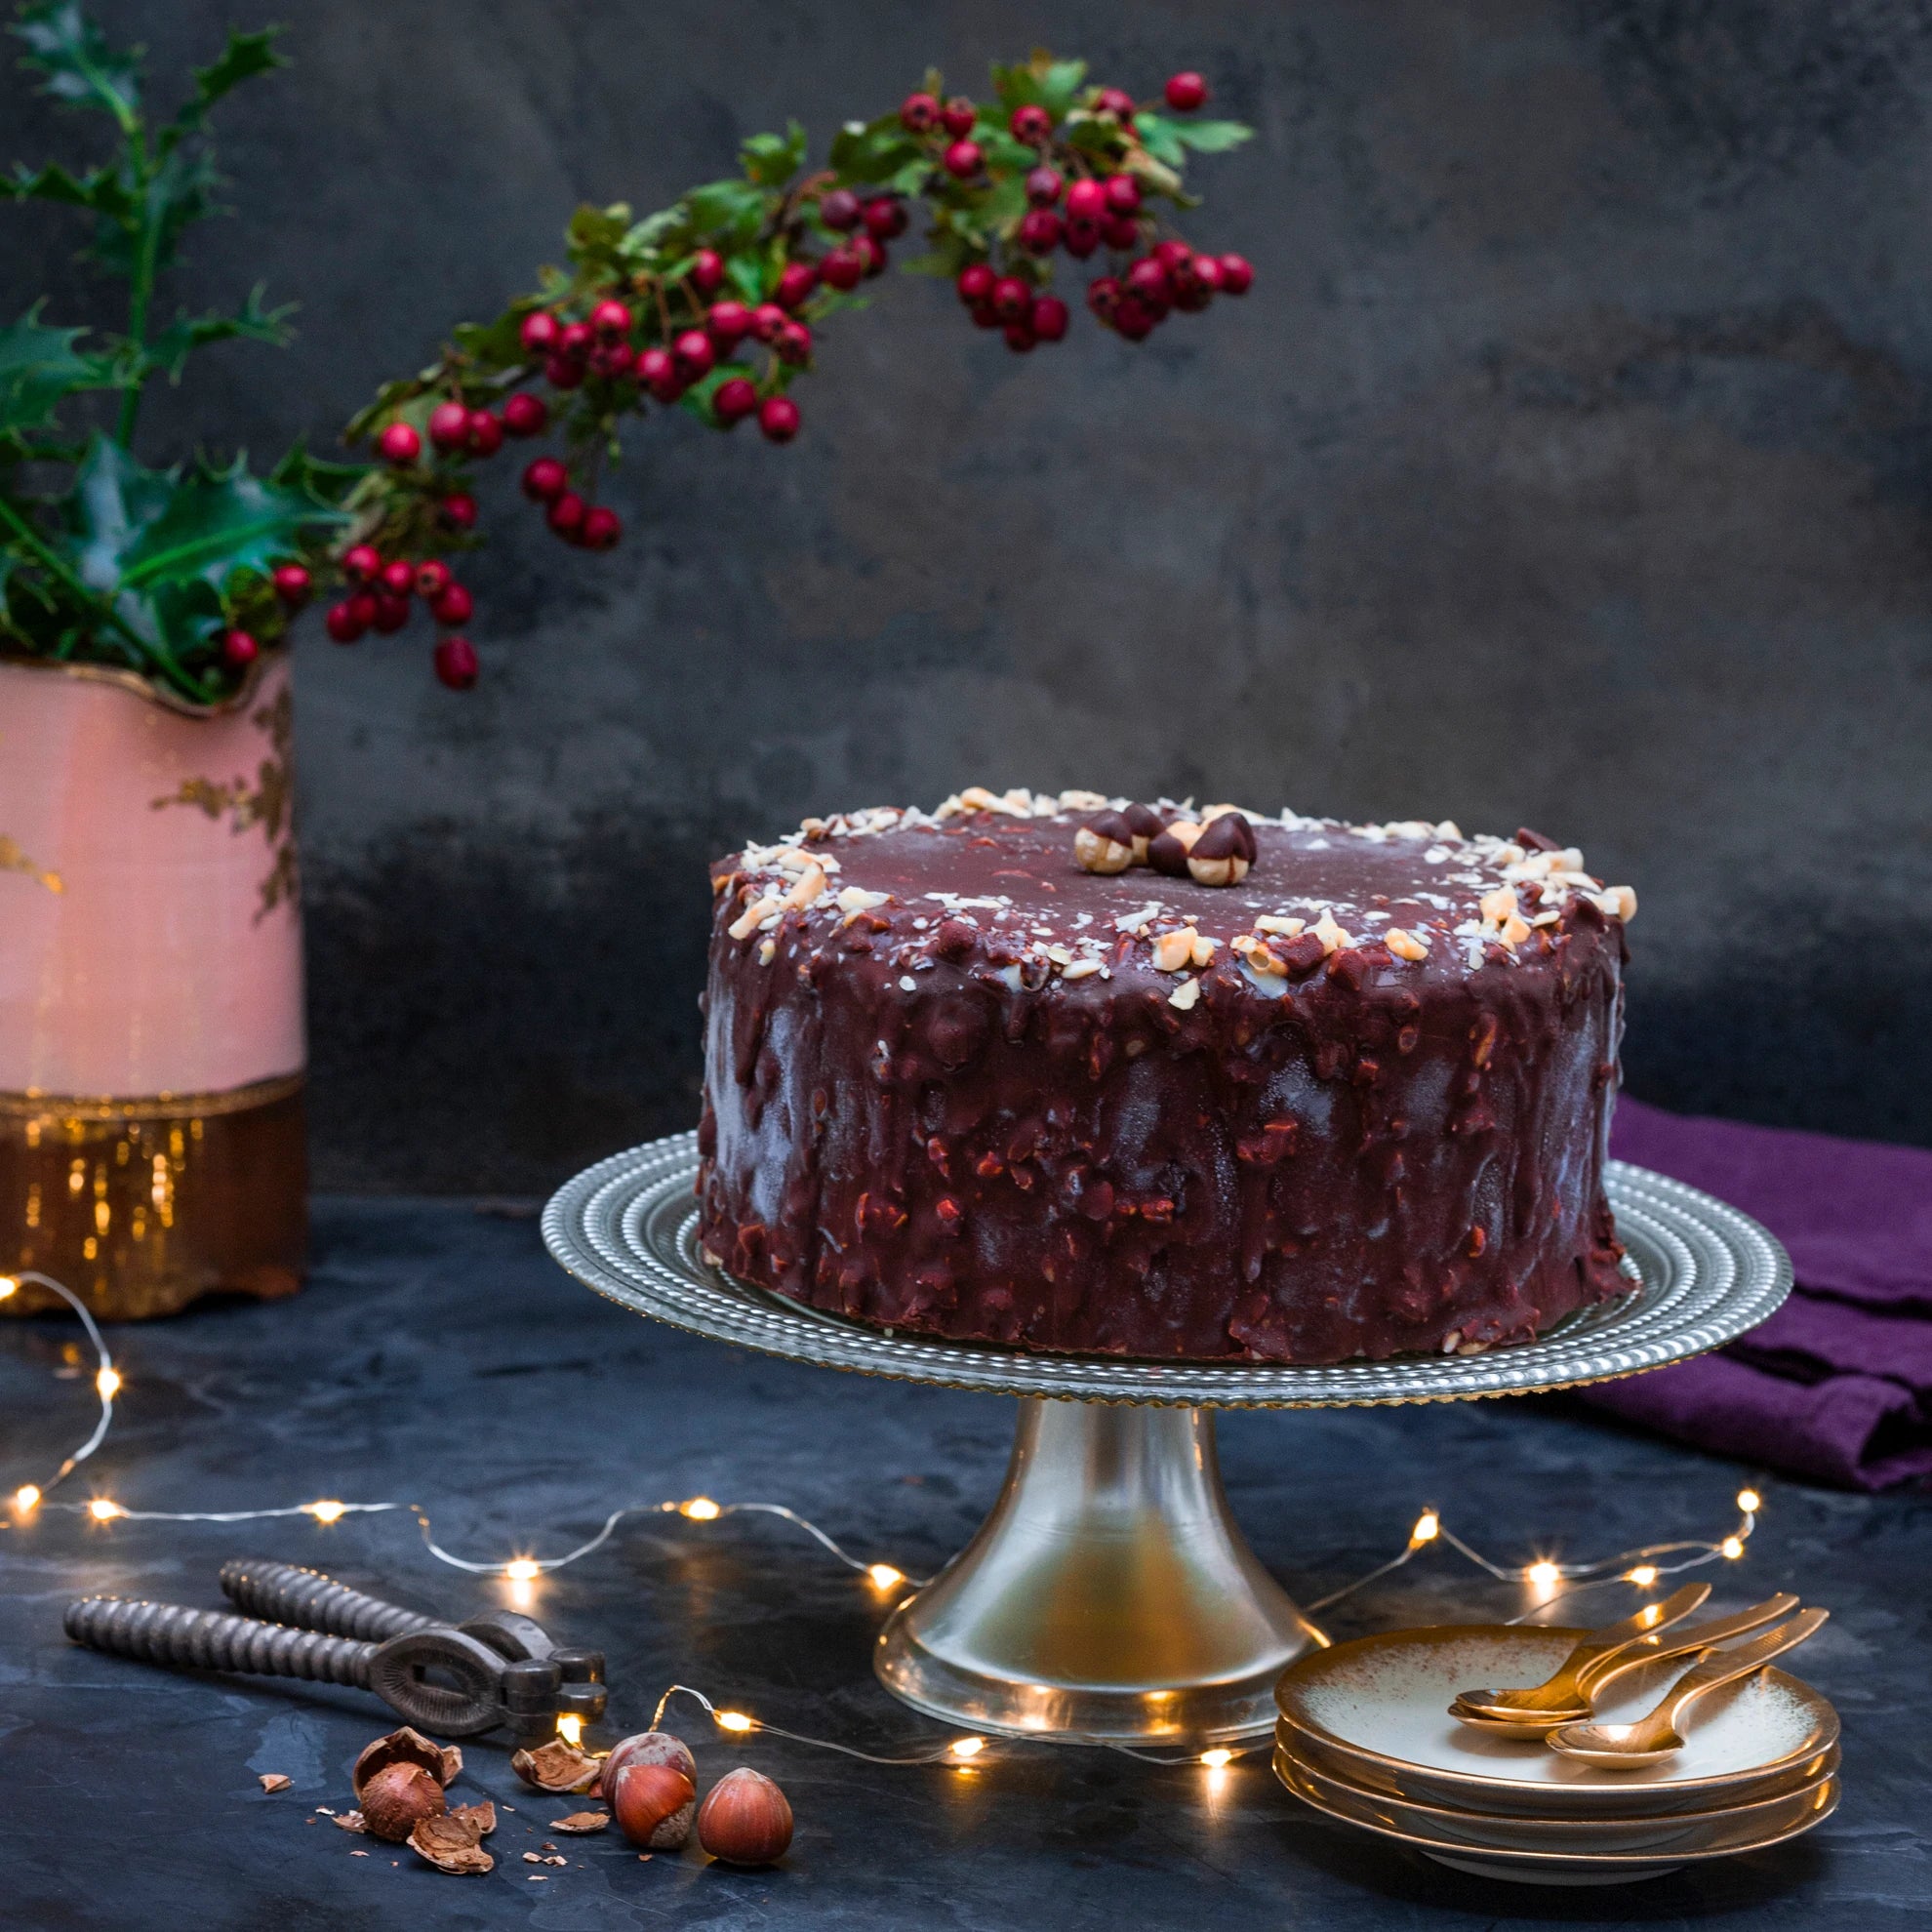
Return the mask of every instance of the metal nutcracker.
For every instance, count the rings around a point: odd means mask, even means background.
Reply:
[[[555,1737],[559,1716],[576,1715],[587,1724],[601,1717],[607,1706],[603,1652],[556,1644],[537,1621],[512,1611],[490,1610],[457,1625],[359,1592],[312,1569],[265,1560],[234,1559],[221,1570],[221,1589],[245,1616],[117,1597],[88,1597],[71,1603],[62,1622],[71,1640],[107,1653],[173,1666],[330,1682],[370,1690],[409,1723],[432,1734],[463,1738],[506,1725],[525,1747]]]

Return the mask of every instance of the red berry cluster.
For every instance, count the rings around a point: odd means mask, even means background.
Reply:
[[[1154,225],[1138,178],[1126,169],[1095,168],[1090,149],[1061,143],[1053,116],[1041,105],[1026,102],[1010,111],[1007,130],[1015,140],[1038,150],[1039,160],[1023,178],[1027,209],[1014,227],[1010,245],[1017,258],[1003,274],[988,261],[971,261],[956,274],[955,289],[977,327],[1001,330],[1010,348],[1021,353],[1065,338],[1069,310],[1060,298],[1039,292],[1027,276],[1060,251],[1084,262],[1103,248],[1129,259],[1089,285],[1086,304],[1099,320],[1129,342],[1143,342],[1170,312],[1203,310],[1216,294],[1244,295],[1253,283],[1253,267],[1239,255],[1205,256],[1179,239],[1159,240],[1146,254],[1136,253],[1152,239]],[[946,143],[940,156],[946,173],[966,181],[981,173],[986,151],[971,136],[979,111],[967,101],[941,101],[922,92],[903,101],[899,119],[908,133]],[[1175,111],[1189,112],[1205,104],[1210,95],[1200,74],[1186,71],[1169,78],[1163,100]],[[1132,130],[1139,107],[1119,89],[1100,89],[1089,111],[1112,115],[1122,130]]]
[[[520,488],[557,537],[584,549],[611,550],[624,536],[618,513],[595,500],[595,484],[624,418],[678,403],[721,430],[754,419],[767,441],[789,443],[802,424],[788,386],[813,361],[816,327],[867,280],[882,275],[917,198],[932,214],[930,265],[951,274],[973,320],[1022,353],[1066,338],[1070,307],[1049,286],[1057,258],[1111,257],[1087,291],[1087,307],[1126,341],[1141,342],[1166,317],[1249,289],[1253,270],[1238,256],[1202,254],[1160,231],[1152,202],[1187,203],[1180,178],[1186,150],[1226,148],[1247,132],[1228,122],[1186,131],[1116,88],[1085,85],[1081,65],[1035,55],[1026,66],[995,70],[996,107],[944,93],[936,77],[879,121],[845,125],[824,172],[803,174],[803,134],[747,141],[744,182],[717,182],[640,223],[623,207],[582,210],[569,235],[571,266],[489,326],[463,330],[434,369],[385,388],[349,433],[372,438],[382,461],[348,500],[354,523],[335,563],[346,582],[326,622],[339,642],[401,629],[420,596],[449,632],[436,649],[437,674],[457,689],[475,682],[476,655],[455,628],[469,620],[472,600],[432,553],[463,546],[479,518],[467,465],[495,457],[507,441],[556,432],[563,447],[525,463]],[[1160,104],[1187,115],[1209,99],[1200,75],[1180,72],[1166,82]],[[221,648],[239,666],[256,640],[235,630]]]
[[[384,636],[400,631],[411,620],[413,595],[424,602],[436,623],[448,629],[435,645],[433,660],[437,677],[451,689],[465,690],[475,683],[479,665],[472,645],[453,628],[467,622],[473,611],[471,592],[454,580],[448,566],[435,557],[415,563],[402,558],[384,559],[371,543],[352,544],[340,559],[352,592],[328,610],[324,623],[330,636],[341,645],[354,644],[372,629]]]

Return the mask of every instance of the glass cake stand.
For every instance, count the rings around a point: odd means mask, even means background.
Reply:
[[[888,1689],[917,1710],[970,1729],[1076,1742],[1196,1745],[1236,1740],[1272,1729],[1274,1680],[1305,1648],[1328,1642],[1253,1555],[1230,1514],[1217,1465],[1213,1410],[1418,1403],[1546,1390],[1627,1375],[1696,1355],[1762,1322],[1788,1295],[1792,1274],[1785,1251],[1761,1226],[1711,1196],[1646,1170],[1610,1162],[1606,1187],[1639,1286],[1626,1298],[1574,1314],[1532,1342],[1469,1356],[1422,1356],[1316,1367],[1152,1362],[929,1340],[854,1323],[740,1281],[703,1260],[697,1247],[696,1136],[686,1132],[620,1153],[575,1177],[546,1205],[542,1229],[551,1255],[576,1277],[625,1307],[693,1333],[801,1362],[1021,1398],[1017,1442],[999,1500],[973,1540],[933,1582],[897,1607],[876,1640],[875,1671]]]

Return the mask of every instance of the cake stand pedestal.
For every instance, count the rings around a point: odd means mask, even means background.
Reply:
[[[1791,1290],[1790,1261],[1762,1227],[1709,1195],[1644,1170],[1610,1162],[1605,1182],[1638,1285],[1631,1294],[1570,1317],[1532,1343],[1471,1356],[1415,1357],[1307,1368],[1257,1364],[1170,1364],[923,1340],[846,1321],[739,1281],[703,1260],[696,1243],[696,1136],[684,1133],[619,1154],[577,1176],[548,1202],[542,1227],[550,1253],[571,1274],[630,1308],[711,1339],[823,1366],[1022,1397],[1016,1448],[998,1503],[966,1550],[891,1615],[877,1641],[874,1666],[885,1687],[913,1707],[965,1728],[1083,1743],[1199,1746],[1271,1730],[1273,1682],[1302,1650],[1327,1641],[1250,1552],[1228,1508],[1217,1466],[1213,1409],[1296,1408],[1460,1399],[1550,1389],[1640,1372],[1708,1350],[1764,1320]]]

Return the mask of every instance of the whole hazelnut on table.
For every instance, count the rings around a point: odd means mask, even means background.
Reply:
[[[700,1845],[719,1862],[746,1867],[769,1865],[785,1855],[793,1834],[793,1815],[782,1791],[774,1782],[746,1766],[729,1772],[707,1794],[697,1815]]]
[[[391,1842],[406,1842],[419,1823],[446,1814],[447,1804],[443,1789],[435,1777],[415,1763],[396,1762],[385,1766],[363,1784],[358,1801],[369,1833]]]
[[[688,1841],[696,1813],[696,1763],[685,1742],[671,1734],[653,1731],[627,1737],[615,1746],[604,1761],[598,1791],[612,1807],[621,1829],[633,1840],[654,1850],[677,1850]],[[625,1781],[624,1773],[634,1770],[654,1774]]]
[[[1095,815],[1077,830],[1074,843],[1075,859],[1084,869],[1097,874],[1116,874],[1129,868],[1135,862],[1135,834],[1131,824],[1123,814],[1111,810]]]

